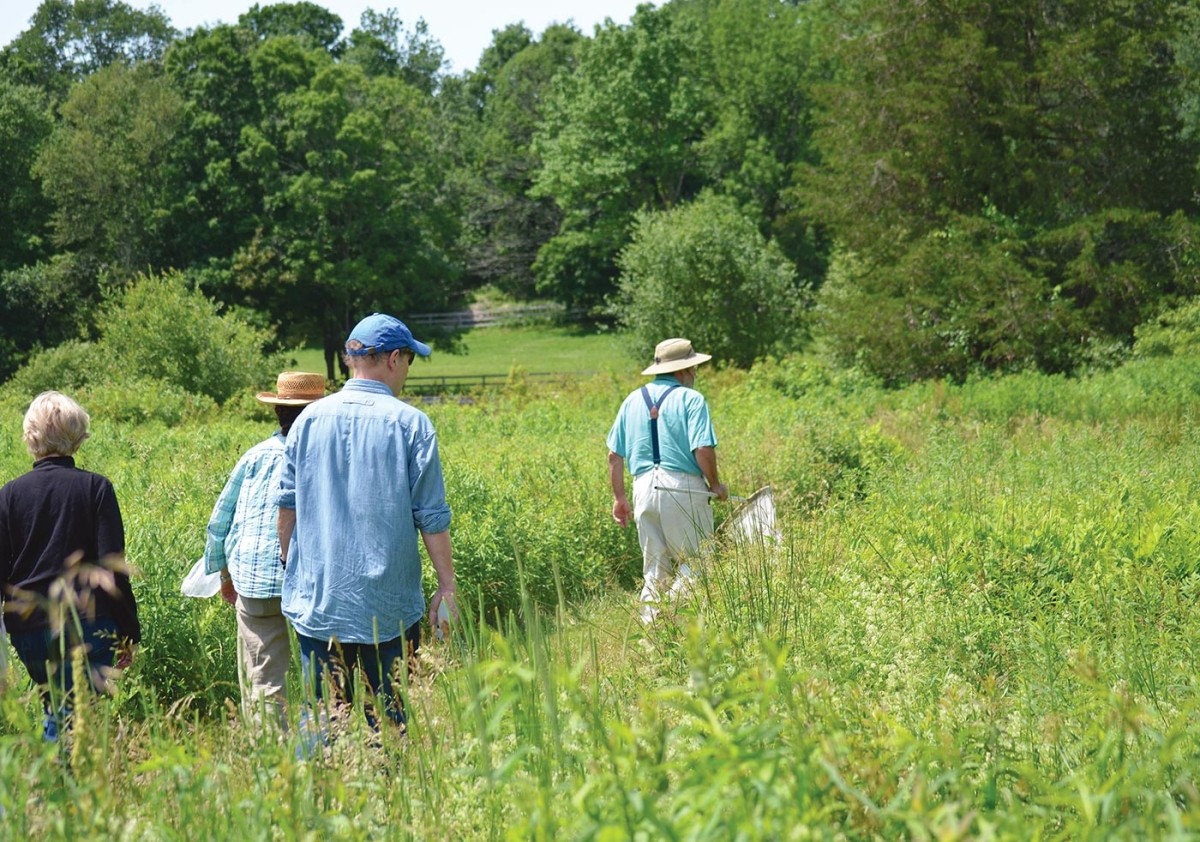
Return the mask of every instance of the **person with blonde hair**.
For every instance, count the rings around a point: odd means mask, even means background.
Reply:
[[[43,738],[53,742],[68,723],[76,677],[73,673],[74,652],[81,646],[93,688],[104,690],[111,669],[128,667],[141,636],[137,607],[124,559],[124,529],[115,491],[108,478],[77,468],[73,457],[89,434],[90,417],[76,401],[54,390],[36,396],[24,417],[23,439],[34,460],[32,470],[0,487],[0,584],[3,590],[3,616],[13,648],[41,693],[44,710]]]

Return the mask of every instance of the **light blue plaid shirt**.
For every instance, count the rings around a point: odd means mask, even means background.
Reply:
[[[218,499],[208,523],[205,553],[205,570],[210,573],[228,568],[238,595],[261,599],[281,597],[283,570],[279,562],[280,550],[277,529],[278,510],[275,501],[285,461],[285,437],[277,430],[270,438],[252,447],[239,460]]]

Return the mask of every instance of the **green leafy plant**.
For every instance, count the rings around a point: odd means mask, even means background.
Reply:
[[[650,358],[657,342],[672,336],[684,336],[718,361],[745,368],[771,353],[795,349],[806,337],[805,295],[792,267],[775,246],[767,242],[732,199],[707,193],[695,201],[669,211],[639,214],[631,244],[620,254],[620,291],[610,306],[643,358]]]

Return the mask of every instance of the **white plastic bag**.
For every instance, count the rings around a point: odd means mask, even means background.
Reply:
[[[205,561],[202,556],[193,566],[183,580],[181,586],[182,594],[189,597],[204,598],[215,596],[220,591],[220,574],[216,572],[210,574],[205,572]]]

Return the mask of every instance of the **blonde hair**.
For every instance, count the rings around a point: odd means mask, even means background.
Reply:
[[[365,354],[352,355],[348,353],[343,353],[342,358],[347,368],[357,371],[371,370],[389,357],[392,351],[379,351],[374,349]],[[345,346],[346,351],[358,351],[366,347],[362,342],[356,339],[350,339]]]
[[[29,452],[37,459],[53,456],[73,456],[89,435],[90,418],[87,412],[72,399],[57,391],[48,391],[40,394],[33,400],[24,418],[23,439]]]

